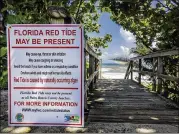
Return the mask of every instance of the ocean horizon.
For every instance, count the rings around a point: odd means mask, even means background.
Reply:
[[[102,60],[102,65],[120,65],[120,64],[113,60],[104,60],[103,62]]]
[[[120,63],[119,61],[111,60],[106,60],[102,61],[102,67],[108,67],[106,68],[113,67],[125,67],[128,65],[124,64],[123,63],[123,62]]]

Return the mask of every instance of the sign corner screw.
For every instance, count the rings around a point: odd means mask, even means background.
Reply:
[[[79,25],[79,29],[83,28],[82,27],[82,25]]]

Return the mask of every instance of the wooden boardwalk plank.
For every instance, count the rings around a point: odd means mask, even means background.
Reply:
[[[89,102],[90,110],[88,118],[88,122],[93,123],[101,122],[102,123],[124,123],[145,124],[174,124],[178,125],[179,123],[179,111],[178,107],[177,107],[170,102],[168,102],[160,98],[157,94],[153,93],[151,93],[143,87],[130,80],[108,80],[104,79],[106,80],[98,80],[97,84],[97,88],[95,89],[93,93],[90,93],[90,100]]]

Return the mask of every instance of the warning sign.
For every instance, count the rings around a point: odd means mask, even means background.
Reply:
[[[73,25],[52,24],[13,24],[7,26],[8,63],[9,103],[9,125],[12,126],[67,126],[84,127],[84,87],[83,71],[84,63],[83,58],[84,54],[83,41],[83,27],[77,24]]]

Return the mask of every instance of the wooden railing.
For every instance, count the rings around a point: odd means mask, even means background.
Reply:
[[[88,110],[87,100],[89,93],[89,92],[93,90],[97,80],[98,79],[100,75],[99,76],[100,72],[100,60],[98,56],[94,51],[92,48],[87,45],[85,45],[85,54],[84,58],[85,57],[84,61],[85,67],[84,72],[85,70],[84,74],[85,82],[85,98],[84,96],[85,110],[89,111]],[[88,55],[89,57],[89,68],[86,68],[87,58]]]
[[[142,56],[131,58],[125,75],[125,79],[129,79],[129,76],[131,76],[131,80],[133,80],[133,72],[137,72],[138,74],[138,83],[141,84],[141,77],[142,75],[146,75],[151,76],[152,80],[152,90],[163,95],[165,95],[171,92],[175,94],[179,94],[179,90],[178,89],[174,90],[167,91],[169,90],[165,88],[164,83],[167,79],[167,81],[171,81],[177,83],[177,86],[179,86],[179,49],[174,49],[176,50],[162,51],[153,53],[143,56]],[[165,69],[164,68],[165,57],[172,57],[170,56],[175,56],[175,65],[174,64],[174,63],[169,63],[169,67],[175,66],[175,68],[174,75],[170,75],[170,73],[166,73],[164,74]],[[144,69],[144,65],[142,64],[146,59],[150,59],[152,64],[152,69],[149,69],[152,71],[145,71]],[[138,70],[134,69],[134,62],[138,66]]]

